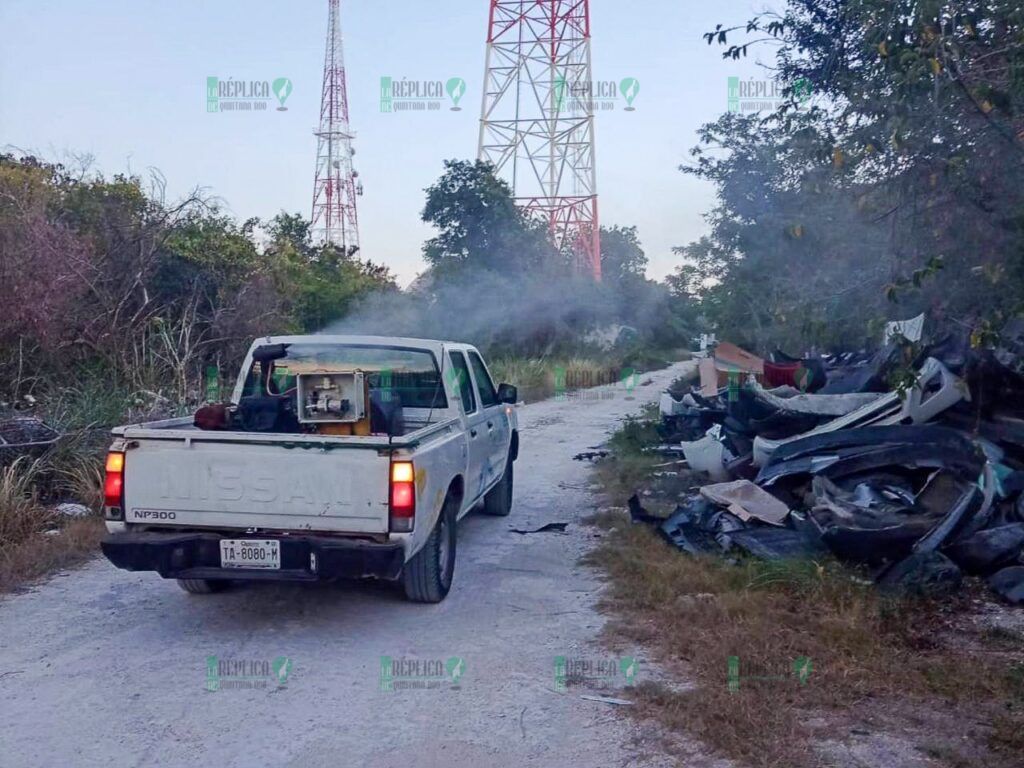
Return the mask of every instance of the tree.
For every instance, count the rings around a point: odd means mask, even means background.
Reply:
[[[309,224],[301,216],[282,214],[266,225],[271,242],[262,249],[253,234],[260,223],[254,218],[239,224],[197,192],[171,203],[164,200],[162,179],[156,175],[147,186],[138,178],[120,175],[108,179],[97,173],[69,174],[64,168],[27,157],[0,155],[0,278],[5,288],[5,311],[0,314],[0,363],[15,363],[20,374],[0,383],[4,390],[19,390],[22,380],[34,387],[57,381],[82,381],[92,371],[103,378],[104,386],[171,390],[179,400],[187,400],[206,364],[235,369],[252,338],[270,333],[315,331],[348,312],[360,295],[396,288],[387,268],[345,256],[332,246],[313,247],[309,241]]]
[[[297,329],[308,331],[319,330],[349,313],[359,297],[372,292],[398,290],[394,278],[386,267],[357,259],[326,243],[315,246],[310,241],[311,224],[298,214],[281,213],[269,222],[268,229],[272,239],[266,254],[273,258],[281,290],[291,309],[291,324]]]
[[[543,223],[533,220],[516,205],[509,185],[494,175],[493,166],[483,162],[449,160],[444,163],[445,171],[441,178],[427,190],[427,201],[422,213],[422,220],[440,229],[439,234],[425,243],[423,251],[425,259],[433,268],[443,271],[467,268],[488,270],[500,274],[521,274],[527,271],[565,269],[565,262],[552,247]]]
[[[644,279],[648,261],[639,241],[636,226],[624,227],[615,226],[611,228],[601,227],[601,251],[602,281],[618,286]]]
[[[726,46],[724,57],[740,58],[753,46],[769,42],[777,46],[775,77],[790,98],[774,113],[761,118],[729,114],[702,129],[695,164],[682,169],[716,183],[720,203],[709,216],[710,237],[677,250],[687,261],[676,276],[675,289],[698,292],[707,315],[730,335],[744,336],[760,347],[782,342],[854,344],[863,340],[869,322],[889,315],[906,316],[934,306],[970,325],[984,313],[1000,318],[1019,310],[1024,289],[1024,132],[1024,82],[1013,74],[1024,64],[1024,17],[1016,3],[997,1],[982,3],[904,0],[789,0],[782,14],[758,16],[742,27],[718,27],[705,38]],[[799,106],[805,94],[812,94],[810,105]]]

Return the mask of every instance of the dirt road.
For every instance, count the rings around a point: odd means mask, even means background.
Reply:
[[[517,465],[514,509],[508,520],[471,515],[460,524],[455,584],[445,603],[434,606],[408,604],[391,585],[366,583],[314,586],[267,584],[240,586],[222,595],[192,596],[154,575],[119,572],[102,559],[56,577],[26,593],[0,599],[0,741],[3,766],[291,766],[311,768],[443,766],[586,767],[667,765],[649,738],[612,706],[579,698],[587,689],[555,690],[554,657],[609,658],[593,643],[604,619],[593,609],[600,584],[577,559],[592,543],[593,531],[578,522],[593,509],[586,466],[571,456],[603,441],[620,418],[650,401],[686,367],[682,364],[641,378],[652,382],[629,393],[619,386],[587,391],[583,397],[528,405],[521,411],[522,451]],[[462,660],[456,688],[445,665],[443,680],[411,683],[440,687],[382,690],[381,656],[421,662],[420,672],[435,672],[434,661]],[[216,674],[234,673],[252,679],[208,685],[208,660],[217,656]],[[511,528],[532,529],[550,522],[569,522],[567,533],[515,534]]]

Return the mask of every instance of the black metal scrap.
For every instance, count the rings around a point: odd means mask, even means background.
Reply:
[[[756,557],[766,560],[803,559],[818,557],[828,552],[821,542],[805,532],[791,529],[757,526],[725,534],[723,537],[742,550]]]
[[[900,466],[908,468],[950,468],[965,477],[977,477],[984,468],[986,461],[983,451],[973,442],[952,430],[943,430],[934,441],[926,439],[926,435],[918,432],[908,433],[905,441],[878,434],[877,440],[866,441],[869,435],[862,435],[855,441],[848,437],[843,438],[840,445],[821,445],[812,449],[805,447],[793,458],[778,458],[775,454],[769,463],[760,470],[756,483],[767,487],[783,477],[820,473],[831,478],[843,477],[887,466]],[[877,428],[863,428],[849,432],[863,432]],[[913,427],[899,427],[905,430],[917,430]],[[882,427],[878,430],[889,430],[894,428]],[[843,436],[843,430],[834,435]]]
[[[945,553],[965,571],[972,574],[987,575],[1003,565],[1011,563],[1019,556],[1024,548],[1024,523],[1012,523],[979,531],[970,536],[957,540],[945,548]]]
[[[1024,603],[1024,566],[1012,566],[1000,570],[988,579],[989,586],[1004,599],[1011,603],[1018,604]]]
[[[13,461],[21,456],[39,456],[58,441],[63,435],[36,417],[21,417],[0,422],[0,464]]]
[[[774,450],[769,466],[803,456],[858,446],[875,446],[883,444],[925,444],[940,445],[970,453],[978,450],[973,441],[966,435],[958,430],[932,425],[892,425],[859,427],[812,435],[782,444]]]

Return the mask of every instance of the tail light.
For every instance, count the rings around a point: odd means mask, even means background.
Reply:
[[[110,451],[107,456],[105,469],[104,494],[104,504],[107,508],[107,517],[117,519],[122,518],[124,487],[124,476],[125,454],[119,451]]]
[[[389,494],[390,528],[391,532],[411,532],[414,526],[415,512],[415,474],[412,462],[404,461],[396,461],[391,464],[391,470]]]

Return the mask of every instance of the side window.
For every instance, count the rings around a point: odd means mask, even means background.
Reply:
[[[469,356],[479,391],[481,401],[484,407],[490,407],[498,404],[497,394],[495,388],[488,372],[482,360],[478,354],[470,351]]]
[[[476,403],[468,368],[464,355],[461,352],[453,351],[449,353],[453,366],[451,375],[453,376],[460,392],[464,413],[468,415],[476,411]]]

